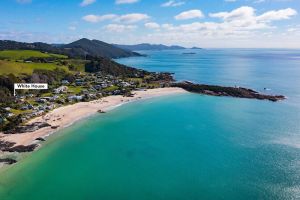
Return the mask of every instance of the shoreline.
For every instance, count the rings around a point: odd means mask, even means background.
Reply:
[[[45,115],[30,120],[27,124],[30,124],[39,122],[46,123],[50,124],[50,126],[38,129],[32,132],[21,133],[11,134],[4,134],[0,131],[0,141],[15,143],[13,147],[21,145],[25,146],[37,144],[39,148],[41,142],[36,139],[40,138],[44,139],[57,132],[66,128],[79,121],[99,112],[107,112],[125,104],[136,101],[148,99],[156,97],[166,96],[176,94],[189,93],[181,88],[171,87],[169,88],[163,88],[151,89],[140,91],[133,91],[134,97],[112,96],[105,97],[97,100],[87,102],[81,102],[74,104],[60,107],[51,111]],[[0,156],[2,157],[6,154],[9,152],[0,151]]]

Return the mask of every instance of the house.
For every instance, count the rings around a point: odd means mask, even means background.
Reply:
[[[46,103],[47,101],[47,99],[41,98],[40,98],[36,100],[36,102],[41,103]]]
[[[62,79],[61,84],[65,85],[69,84],[69,81],[67,80],[63,80]]]
[[[61,87],[54,89],[54,93],[57,94],[66,93],[68,91],[68,87],[66,86],[61,86]]]
[[[93,87],[97,90],[103,89],[102,88],[102,86],[100,85],[94,85]]]
[[[25,105],[20,108],[22,110],[29,110],[29,109],[28,105]]]
[[[82,86],[84,83],[85,82],[81,79],[77,79],[76,78],[75,83],[77,86]]]
[[[12,109],[9,107],[3,108],[7,111],[10,111]]]
[[[77,95],[71,95],[73,96],[69,96],[68,99],[70,101],[81,101],[83,98],[83,96],[77,96],[79,95],[75,96]]]
[[[9,113],[8,112],[7,117],[12,117],[16,114],[12,113]]]

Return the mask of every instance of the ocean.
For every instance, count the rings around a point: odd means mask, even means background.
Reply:
[[[279,102],[207,96],[195,94],[181,94],[150,99],[123,105],[104,115],[98,114],[83,120],[50,137],[43,147],[16,164],[0,173],[0,200],[41,200],[79,199],[92,200],[96,199],[115,200],[177,200],[224,199],[236,200],[245,199],[300,199],[300,50],[275,49],[204,49],[199,50],[143,51],[148,57],[133,57],[116,60],[121,63],[152,71],[163,71],[174,72],[176,80],[188,80],[200,83],[249,87],[265,93],[286,95],[289,99]]]

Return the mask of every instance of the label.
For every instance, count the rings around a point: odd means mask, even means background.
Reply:
[[[48,89],[48,84],[40,83],[15,83],[14,86],[14,97],[15,95],[15,90],[44,90]]]

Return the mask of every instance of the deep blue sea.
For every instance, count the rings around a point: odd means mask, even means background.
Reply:
[[[146,57],[135,57],[117,60],[118,62],[152,71],[163,71],[174,72],[177,80],[188,80],[200,83],[249,87],[263,92],[286,95],[288,99],[281,102],[274,102],[224,97],[214,97],[195,94],[183,94],[146,100],[124,105],[104,115],[96,115],[82,121],[51,137],[42,148],[15,165],[0,173],[0,200],[38,199],[51,200],[61,199],[84,200],[94,199],[113,200],[189,200],[215,199],[242,200],[255,199],[300,199],[300,50],[244,49],[206,49],[200,50],[145,51]],[[193,52],[196,54],[183,54],[183,52]]]

